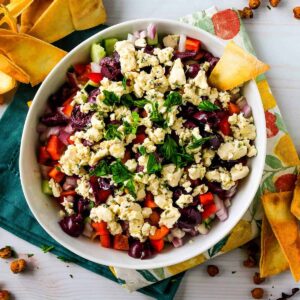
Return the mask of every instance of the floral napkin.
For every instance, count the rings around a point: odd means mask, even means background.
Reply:
[[[259,188],[251,206],[243,217],[229,234],[207,251],[193,258],[178,264],[167,267],[148,270],[132,270],[120,268],[110,268],[119,281],[123,286],[131,291],[144,287],[194,267],[214,257],[232,250],[246,243],[258,235],[261,227],[262,212],[262,208],[260,204],[260,196],[266,191],[274,192],[280,190],[290,190],[296,176],[297,170],[296,166],[300,164],[297,152],[284,124],[279,109],[273,96],[265,76],[261,75],[255,79],[261,96],[265,112],[267,131],[267,152],[263,177]],[[240,46],[249,52],[255,55],[251,42],[237,11],[230,9],[219,11],[214,7],[189,15],[180,19],[180,21],[200,28],[224,40],[233,40]]]

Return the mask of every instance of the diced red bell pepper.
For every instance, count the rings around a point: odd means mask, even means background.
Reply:
[[[97,194],[97,201],[101,203],[107,202],[106,201],[111,194],[111,190],[104,190],[102,189],[98,191]]]
[[[163,225],[159,228],[157,228],[154,235],[151,235],[149,236],[150,240],[157,240],[162,239],[169,233],[170,229]]]
[[[231,130],[230,125],[228,121],[228,117],[225,117],[220,121],[219,126],[220,130],[224,135],[229,136],[231,134]]]
[[[156,251],[157,252],[161,252],[163,250],[164,246],[164,239],[161,239],[157,240],[150,240],[150,242],[152,246]]]
[[[44,164],[51,158],[49,153],[48,152],[46,148],[46,146],[41,146],[40,148],[39,146],[38,161],[40,164]]]
[[[153,197],[152,193],[148,192],[147,191],[146,196],[144,203],[145,207],[153,208],[157,207],[157,205],[154,201],[154,197]]]
[[[186,40],[185,47],[186,50],[189,51],[194,51],[198,52],[201,47],[201,41],[191,38],[188,37]]]
[[[73,96],[69,98],[63,103],[62,113],[63,112],[67,117],[70,117],[72,113],[74,107],[75,106],[71,105],[71,103],[73,100]]]
[[[98,84],[103,79],[103,75],[99,73],[88,73],[87,76],[90,80]]]
[[[213,203],[211,204],[210,204],[204,207],[204,211],[202,213],[202,219],[204,220],[208,218],[214,214],[216,213],[217,209],[216,205]]]
[[[128,237],[125,235],[119,234],[114,236],[113,248],[117,250],[129,251],[129,244]]]
[[[107,248],[111,248],[111,240],[110,235],[100,235],[100,240],[101,246]]]
[[[60,171],[59,172],[58,166],[56,166],[50,170],[48,174],[49,177],[54,179],[54,181],[58,183],[62,181],[65,175],[65,174]]]
[[[160,216],[158,212],[156,211],[152,211],[152,212],[149,217],[149,223],[153,226],[157,226],[159,224]]]
[[[228,109],[231,114],[235,114],[234,113],[238,114],[240,113],[240,109],[239,106],[234,103],[230,102],[228,105]]]
[[[59,160],[63,152],[64,152],[65,146],[56,135],[51,135],[48,141],[46,148],[47,151],[50,155],[53,160]]]
[[[75,196],[76,194],[75,190],[68,190],[70,191],[65,191],[61,192],[60,196],[63,197],[71,196]]]
[[[123,159],[121,160],[124,165],[130,158],[131,160],[131,151],[128,149],[126,149],[125,152]]]
[[[146,138],[147,137],[145,133],[138,133],[136,136],[136,137],[133,141],[134,144],[142,144]]]
[[[73,67],[76,74],[77,75],[81,75],[85,73],[86,71],[86,64],[75,64]]]
[[[74,141],[70,139],[70,135],[67,139],[68,144],[74,144]]]
[[[201,204],[204,206],[214,203],[214,198],[212,193],[211,192],[207,192],[207,193],[199,195],[199,199]]]
[[[96,232],[97,233],[101,236],[102,235],[109,235],[109,232],[107,228],[107,223],[103,221],[99,222],[92,222],[91,225]]]

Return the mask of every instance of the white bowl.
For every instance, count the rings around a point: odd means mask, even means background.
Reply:
[[[132,269],[151,269],[175,264],[191,258],[207,250],[228,234],[242,217],[248,208],[259,186],[264,166],[266,146],[266,134],[264,113],[258,89],[254,81],[249,82],[245,85],[244,93],[252,109],[257,131],[257,137],[255,143],[259,154],[248,162],[252,171],[240,186],[229,210],[229,218],[224,222],[217,222],[208,234],[195,237],[193,243],[187,243],[179,248],[171,248],[147,260],[139,260],[131,258],[127,253],[101,247],[98,243],[92,242],[85,237],[73,238],[62,231],[58,223],[59,219],[57,206],[41,191],[41,177],[36,156],[36,151],[38,144],[38,136],[36,129],[39,117],[43,114],[47,100],[51,93],[55,92],[65,80],[65,75],[68,69],[72,64],[89,60],[90,44],[101,39],[111,37],[126,38],[128,33],[145,29],[150,22],[157,23],[159,34],[178,34],[182,33],[202,41],[207,49],[217,56],[222,56],[225,43],[219,39],[200,29],[174,21],[166,20],[145,19],[125,22],[106,29],[91,37],[79,45],[61,60],[44,81],[37,93],[29,110],[25,124],[22,139],[20,155],[20,173],[23,190],[29,207],[40,224],[48,233],[52,237],[62,245],[78,255],[96,263]]]

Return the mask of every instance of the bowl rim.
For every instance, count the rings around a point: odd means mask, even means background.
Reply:
[[[249,204],[244,206],[239,215],[235,220],[227,229],[223,231],[219,239],[207,243],[206,250],[200,252],[179,256],[181,257],[176,256],[172,259],[168,259],[164,262],[158,263],[153,260],[151,265],[151,259],[147,260],[136,260],[136,264],[120,263],[113,263],[105,261],[105,259],[100,259],[76,249],[73,245],[56,236],[56,233],[49,229],[40,218],[38,211],[35,210],[31,202],[24,180],[26,173],[23,163],[25,156],[24,141],[29,130],[30,124],[34,110],[32,108],[38,105],[37,101],[45,87],[51,81],[53,76],[61,65],[65,64],[69,57],[75,53],[81,48],[90,44],[95,40],[110,31],[121,29],[125,26],[132,25],[145,22],[150,23],[163,23],[169,26],[180,26],[184,31],[196,30],[209,39],[224,47],[230,41],[224,41],[202,29],[188,24],[173,20],[157,18],[144,18],[126,21],[109,27],[98,32],[79,44],[69,52],[66,55],[51,71],[44,80],[36,93],[32,102],[32,106],[27,115],[26,118],[22,134],[19,159],[20,179],[23,192],[27,203],[31,211],[35,218],[42,227],[54,240],[67,249],[79,256],[96,263],[129,269],[148,269],[165,267],[180,263],[196,256],[202,253],[212,247],[228,234],[241,219],[251,204],[253,200],[249,200]],[[260,170],[256,170],[256,179],[254,183],[255,189],[253,188],[249,199],[253,199],[259,186],[260,180],[263,174],[264,162],[261,165]],[[261,155],[266,156],[266,147],[267,143],[266,134],[266,127],[260,128],[260,130],[264,137],[262,143],[259,148]],[[249,83],[255,86],[257,97],[260,98],[257,86],[253,79]],[[260,110],[259,114],[264,118],[264,114],[262,102],[258,109]]]

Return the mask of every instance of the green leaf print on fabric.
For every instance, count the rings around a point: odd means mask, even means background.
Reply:
[[[276,173],[272,173],[266,177],[263,182],[262,187],[262,192],[265,193],[267,191],[272,192],[276,192],[276,189],[274,185],[273,178],[275,174]]]
[[[223,247],[226,243],[230,235],[228,235],[226,236],[211,248],[209,250],[208,248],[208,253],[209,257],[213,257],[214,256],[219,252],[220,252]]]
[[[160,279],[164,279],[165,277],[164,268],[158,268],[156,269],[152,269],[152,271],[155,275],[157,277]]]
[[[151,282],[156,282],[159,280],[154,276],[153,276],[151,272],[146,270],[135,270],[139,273],[148,281]]]
[[[285,132],[283,133],[287,133],[287,129],[285,125],[281,116],[282,115],[280,115],[277,113],[275,113],[276,118],[276,122],[275,123],[277,127],[279,130]]]
[[[270,167],[273,169],[279,169],[283,167],[281,161],[277,158],[276,157],[271,155],[267,155],[266,158],[265,163]]]

